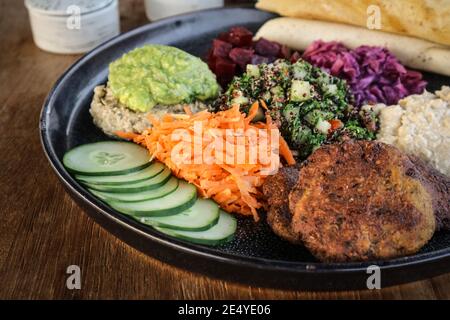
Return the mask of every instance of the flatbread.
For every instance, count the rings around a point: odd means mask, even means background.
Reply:
[[[297,50],[305,50],[314,40],[333,41],[337,41],[341,42],[348,47],[353,49],[361,45],[380,46],[388,48],[403,64],[412,68],[418,69],[450,76],[450,47],[441,45],[420,39],[391,33],[382,32],[344,24],[294,18],[276,18],[267,22],[260,28],[255,37],[256,39],[263,38],[280,43]]]
[[[260,9],[275,12],[284,16],[349,24],[363,27],[367,27],[368,18],[374,16],[374,11],[368,10],[369,6],[378,6],[380,13],[381,31],[397,33],[419,38],[449,46],[450,44],[450,0],[335,0],[331,1],[327,0],[259,0],[256,6]]]

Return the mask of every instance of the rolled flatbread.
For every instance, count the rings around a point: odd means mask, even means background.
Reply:
[[[283,16],[348,24],[363,27],[367,27],[372,18],[378,18],[380,31],[398,33],[450,46],[450,0],[331,0],[259,0],[256,6],[260,9],[275,12]]]
[[[314,40],[333,41],[338,41],[352,49],[362,45],[377,46],[387,47],[403,64],[412,68],[450,76],[450,47],[445,46],[416,38],[378,31],[368,29],[349,25],[312,20],[308,20],[296,18],[283,18],[274,18],[267,22],[260,28],[255,37],[256,39],[263,38],[280,43],[297,50],[305,50]]]

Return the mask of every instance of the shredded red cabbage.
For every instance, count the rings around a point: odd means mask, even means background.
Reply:
[[[320,40],[311,44],[303,54],[303,58],[312,64],[328,72],[333,75],[346,80],[350,87],[355,97],[355,106],[359,107],[366,103],[370,104],[379,103],[383,103],[389,105],[396,104],[401,99],[412,94],[419,94],[423,92],[427,83],[423,80],[422,73],[406,69],[393,54],[389,52],[386,48],[378,47],[362,46],[352,50],[337,42],[324,42]]]

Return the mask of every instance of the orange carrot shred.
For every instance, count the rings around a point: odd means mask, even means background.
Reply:
[[[189,105],[186,105],[183,107],[186,114],[191,116],[193,114],[191,109]]]
[[[260,101],[263,108],[267,111],[269,110],[265,101],[261,99]]]
[[[133,140],[139,137],[139,135],[135,133],[119,131],[116,131],[115,134],[121,138],[125,139],[126,140]]]
[[[286,161],[288,165],[294,165],[296,162],[294,158],[293,154],[284,138],[280,135],[280,153]]]
[[[247,124],[251,122],[256,116],[258,112],[259,108],[259,104],[260,103],[256,102],[250,107],[248,114],[247,119],[246,117],[246,122]]]
[[[270,166],[256,157],[255,161],[249,162],[250,153],[258,151],[258,145],[266,141],[261,141],[263,135],[256,135],[252,140],[242,132],[249,130],[267,130],[267,136],[271,136],[269,130],[278,130],[272,122],[271,116],[266,115],[266,122],[251,123],[257,114],[260,102],[255,102],[250,108],[248,116],[240,112],[239,105],[233,105],[230,109],[214,113],[205,110],[194,114],[185,106],[186,115],[174,115],[166,114],[160,119],[152,116],[148,117],[153,126],[140,134],[117,132],[118,136],[131,140],[147,148],[152,156],[169,167],[176,176],[193,184],[197,187],[200,196],[212,198],[226,211],[252,216],[255,220],[259,219],[257,210],[263,206],[261,189],[266,177],[262,172]],[[284,157],[288,164],[294,164],[295,160],[286,142],[281,137],[280,142],[280,155]],[[224,151],[213,147],[209,149],[212,141],[218,142],[221,138],[224,143]],[[194,127],[199,124],[202,126],[202,136],[198,137],[194,136]],[[192,150],[184,154],[180,151],[177,157],[173,157],[174,150],[183,149]],[[174,138],[175,134],[181,128],[186,135]],[[200,163],[196,162],[197,158],[202,156]],[[229,152],[228,146],[234,152]],[[264,108],[265,103],[260,101]]]

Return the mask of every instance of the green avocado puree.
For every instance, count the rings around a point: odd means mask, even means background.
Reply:
[[[157,105],[173,105],[181,103],[190,103],[196,100],[203,101],[214,98],[219,94],[219,87],[215,76],[204,62],[200,59],[174,47],[159,45],[148,45],[136,49],[124,55],[109,65],[109,85],[113,94],[122,104],[135,111],[145,112]]]

